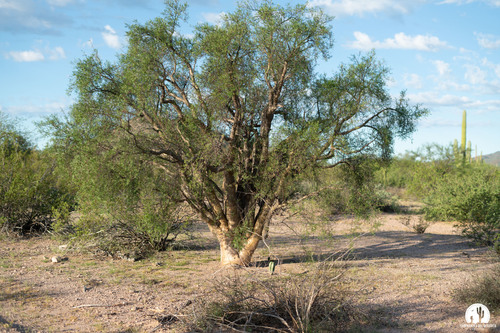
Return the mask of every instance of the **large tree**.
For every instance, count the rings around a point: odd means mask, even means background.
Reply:
[[[113,63],[102,62],[96,52],[77,62],[71,89],[78,97],[61,132],[69,140],[106,140],[111,145],[114,141],[110,137],[127,137],[129,143],[122,148],[146,156],[154,167],[164,173],[172,191],[170,200],[186,202],[208,226],[220,243],[222,264],[248,264],[275,212],[287,202],[290,185],[298,175],[311,170],[334,167],[362,154],[389,154],[394,136],[406,137],[414,130],[415,121],[426,112],[417,106],[410,106],[403,93],[397,98],[392,98],[386,88],[388,69],[376,59],[374,53],[353,57],[351,65],[344,65],[331,77],[318,77],[314,69],[319,57],[327,58],[332,47],[331,18],[318,9],[303,5],[283,7],[268,1],[256,4],[241,4],[235,12],[223,15],[219,25],[201,24],[196,27],[193,34],[184,34],[180,29],[187,16],[187,6],[177,1],[167,1],[163,15],[144,24],[134,23],[128,27],[128,49]]]

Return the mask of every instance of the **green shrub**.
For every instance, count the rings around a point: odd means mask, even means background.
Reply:
[[[8,233],[14,233],[22,235],[43,232],[50,230],[53,216],[52,211],[60,206],[72,202],[72,195],[64,185],[59,182],[59,177],[56,171],[54,159],[47,151],[37,151],[23,135],[4,117],[0,117],[0,231]]]
[[[458,221],[465,235],[481,243],[491,245],[498,236],[500,229],[500,172],[498,168],[485,165],[467,165],[458,169],[455,173],[451,173],[443,177],[425,199],[426,206],[425,210],[427,218],[437,220]]]
[[[497,235],[494,245],[494,250],[499,256],[500,254],[500,234],[498,235]]]
[[[78,240],[95,250],[114,256],[129,253],[136,253],[138,257],[143,257],[154,251],[166,250],[176,239],[179,234],[187,231],[191,218],[189,209],[172,201],[170,180],[165,174],[154,169],[150,160],[145,160],[141,154],[125,154],[119,150],[121,138],[109,145],[89,145],[74,156],[70,163],[74,183],[79,185],[77,196],[79,219],[73,222],[71,227],[75,229]]]
[[[453,159],[451,147],[444,146],[440,146],[436,144],[429,144],[414,152],[408,152],[402,157],[393,159],[389,165],[383,167],[375,173],[375,181],[385,187],[405,188],[408,194],[418,199],[423,199],[434,189],[436,184],[441,180],[443,176],[454,172],[455,166]]]
[[[366,158],[364,159],[352,160],[350,164],[341,166],[333,170],[328,170],[321,176],[319,186],[328,186],[329,188],[321,193],[317,199],[320,207],[328,214],[352,214],[357,216],[366,217],[378,210],[389,212],[398,211],[397,200],[380,185],[375,181],[375,173],[380,167],[381,161],[376,159]]]

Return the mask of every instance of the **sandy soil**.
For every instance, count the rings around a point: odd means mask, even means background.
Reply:
[[[199,236],[210,237],[185,249],[159,254],[152,258],[136,262],[84,255],[54,240],[43,238],[24,240],[1,239],[0,244],[0,332],[153,332],[182,331],[183,328],[161,325],[159,320],[169,314],[177,313],[203,297],[210,297],[213,280],[217,275],[233,269],[219,267],[217,245],[204,227],[200,227]],[[499,260],[489,249],[475,246],[460,236],[451,223],[438,222],[430,226],[424,234],[418,234],[402,224],[400,214],[383,214],[378,219],[379,227],[374,230],[370,224],[350,219],[333,220],[313,230],[304,226],[303,219],[285,216],[277,217],[269,237],[253,257],[256,262],[263,261],[270,255],[281,261],[276,270],[276,277],[304,270],[304,261],[316,260],[338,251],[353,249],[344,259],[347,269],[342,282],[349,287],[351,302],[377,320],[361,330],[368,332],[398,332],[405,331],[428,332],[462,332],[467,304],[458,303],[453,297],[453,292],[482,272],[491,268]],[[256,276],[269,274],[267,267],[251,267],[244,270]],[[490,322],[500,327],[500,313],[492,312]],[[65,260],[54,264],[50,259],[57,255]]]

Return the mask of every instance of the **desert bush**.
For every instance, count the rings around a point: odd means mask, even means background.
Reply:
[[[380,167],[383,161],[372,158],[364,158],[349,161],[350,163],[333,170],[328,170],[318,177],[316,188],[326,188],[315,199],[320,209],[329,215],[342,214],[351,214],[362,217],[367,217],[377,210],[388,211],[397,211],[397,200],[380,185],[375,181],[375,173]]]
[[[491,245],[498,236],[500,229],[500,172],[498,168],[485,165],[465,165],[452,174],[447,175],[443,177],[425,199],[426,206],[424,210],[428,219],[454,221],[458,221],[464,235],[471,238],[480,243]]]
[[[394,158],[388,166],[384,166],[375,172],[375,180],[385,188],[390,187],[405,188],[408,194],[416,198],[421,200],[427,196],[430,191],[432,191],[443,176],[454,172],[455,168],[455,164],[451,152],[451,147],[434,144],[429,144],[414,152],[408,152],[403,156]]]
[[[500,234],[498,235],[497,236],[494,244],[494,248],[493,246],[495,252],[499,255],[500,255]]]
[[[77,196],[79,218],[73,221],[64,220],[64,212],[58,227],[67,230],[68,226],[63,221],[70,223],[69,229],[75,230],[76,241],[81,243],[87,249],[115,256],[134,253],[133,257],[143,257],[155,251],[162,251],[170,247],[181,233],[187,232],[187,228],[191,221],[190,211],[186,205],[179,205],[171,199],[171,179],[153,167],[151,160],[144,160],[140,152],[126,154],[120,151],[120,142],[128,138],[120,137],[109,140],[107,145],[88,145],[80,150],[69,160],[69,167],[72,171],[72,182],[79,185]]]
[[[491,310],[500,310],[500,264],[496,264],[491,270],[483,271],[480,276],[475,276],[465,281],[463,285],[456,289],[454,295],[457,300],[469,304],[480,303],[486,305]]]
[[[43,232],[50,230],[53,217],[52,211],[62,205],[72,205],[72,194],[64,185],[60,183],[53,157],[47,151],[38,151],[22,133],[17,130],[13,124],[4,115],[0,120],[0,228],[2,232],[24,235]]]
[[[385,166],[376,172],[375,177],[377,182],[387,187],[392,186],[405,188],[407,193],[422,201],[426,204],[424,211],[426,220],[434,220],[457,221],[465,236],[469,237],[483,244],[493,245],[494,241],[499,234],[500,226],[500,181],[498,168],[487,165],[456,163],[451,146],[426,145],[416,152],[409,152],[403,157],[395,159],[389,166]]]
[[[238,275],[216,282],[214,295],[215,300],[206,301],[199,305],[200,309],[196,318],[191,317],[191,329],[200,329],[206,331],[211,331],[219,329],[228,329],[240,331],[310,332],[329,332],[346,331],[361,315],[345,298],[339,286],[341,273],[329,263],[321,263],[318,268],[309,274],[293,276],[286,278],[278,277],[266,279],[256,279],[252,273],[246,276]]]
[[[426,221],[424,217],[422,216],[417,217],[419,218],[414,218],[411,215],[401,216],[400,219],[401,223],[414,231],[419,234],[423,234],[432,223],[430,221]]]

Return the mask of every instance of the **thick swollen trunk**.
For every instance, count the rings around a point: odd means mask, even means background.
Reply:
[[[260,238],[254,237],[254,240],[245,242],[245,246],[239,251],[233,246],[232,241],[229,237],[224,237],[221,239],[219,239],[221,255],[221,265],[229,265],[248,266],[250,263],[253,255],[258,245]]]
[[[253,234],[250,238],[245,241],[244,246],[241,250],[236,249],[236,248],[233,244],[233,238],[229,236],[227,232],[225,232],[218,228],[211,227],[211,231],[216,237],[218,241],[220,246],[221,258],[221,265],[229,265],[248,266],[250,263],[253,255],[260,241],[261,237]]]
[[[243,247],[239,250],[234,246],[234,227],[239,225],[236,221],[230,222],[225,219],[220,221],[217,226],[215,223],[208,223],[209,228],[220,244],[221,258],[221,263],[224,265],[231,265],[248,266],[250,263],[253,255],[259,244],[266,226],[267,226],[272,216],[273,210],[270,205],[265,205],[262,209],[260,216],[256,221],[251,234],[243,243]]]
[[[233,247],[231,240],[227,237],[223,237],[223,239],[219,239],[220,248],[221,254],[221,263],[224,265],[232,265],[230,264],[239,265],[245,265],[245,264],[241,262],[241,260],[239,256],[238,250]]]

